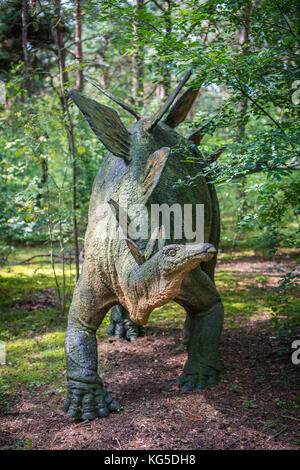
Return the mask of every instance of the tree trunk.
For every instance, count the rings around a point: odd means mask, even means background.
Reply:
[[[243,22],[242,26],[240,30],[239,43],[241,47],[243,56],[247,56],[247,45],[249,37],[250,14],[251,10],[251,4],[248,4],[242,13],[243,17]],[[247,112],[248,106],[248,99],[242,96],[240,101],[238,105],[238,110],[240,114],[240,118],[242,122],[238,125],[238,129],[237,138],[238,142],[242,142],[245,136],[245,124],[243,120]]]
[[[39,185],[39,189],[43,189],[47,183],[48,179],[48,163],[47,159],[43,158],[42,157],[40,161],[41,165],[41,171],[42,173],[40,181],[38,187]],[[41,206],[42,193],[38,193],[36,201],[36,205],[39,209]]]
[[[75,0],[75,11],[74,15],[75,19],[75,30],[76,52],[76,63],[77,67],[76,76],[76,84],[75,86],[78,91],[83,91],[83,81],[82,58],[82,36],[81,13],[81,7],[80,0]]]
[[[172,31],[171,7],[171,0],[168,0],[164,2],[164,17],[166,28],[166,38],[170,38]],[[164,99],[167,99],[171,91],[171,74],[165,63],[164,68],[163,77]]]
[[[243,56],[247,56],[247,45],[249,37],[250,14],[251,12],[251,5],[250,3],[242,10],[243,22],[242,26],[240,30],[239,43],[241,47],[242,51],[241,52]],[[248,106],[248,99],[241,95],[241,100],[238,105],[239,117],[240,121],[237,127],[237,142],[241,143],[244,141],[246,133],[246,125],[244,121],[245,116],[247,112]],[[239,212],[238,219],[240,220],[242,216],[247,210],[248,205],[246,197],[246,193],[244,188],[246,181],[246,176],[240,179],[242,180],[237,186],[237,190],[239,199]]]
[[[156,88],[156,94],[163,102],[167,99],[171,91],[171,74],[168,68],[167,69],[167,64],[165,60],[162,60],[162,67],[163,71],[162,76],[162,80]],[[171,0],[165,0],[162,7],[157,1],[154,1],[155,5],[161,10],[163,19],[165,24],[166,37],[169,38],[171,34],[172,30],[171,6]],[[167,53],[167,49],[165,49],[164,53]]]
[[[76,282],[79,278],[79,272],[80,268],[79,259],[78,226],[76,213],[77,207],[77,168],[74,135],[73,124],[65,89],[66,89],[68,82],[68,76],[66,71],[64,41],[63,30],[61,24],[61,9],[60,0],[55,0],[57,21],[56,27],[59,64],[60,87],[61,93],[61,101],[64,115],[66,119],[66,127],[68,138],[68,144],[72,165],[72,203],[73,225],[73,229],[75,253],[76,275]]]
[[[133,56],[133,97],[134,101],[139,107],[143,107],[144,101],[144,75],[143,46],[139,43],[141,39],[141,35],[139,30],[139,26],[137,16],[138,11],[144,7],[144,0],[134,0],[134,18],[133,27],[135,47],[136,52]]]
[[[106,34],[102,37],[104,37],[104,48],[102,56],[104,60],[103,75],[103,87],[108,90],[110,81],[109,79],[109,75],[108,71],[109,67],[105,66],[107,65],[107,53],[109,45],[109,38],[108,34]]]
[[[61,13],[61,7],[60,0],[53,0],[55,1],[56,9],[55,14],[56,12],[56,17],[57,21],[56,25],[57,43],[58,52],[59,60],[59,64],[60,72],[63,84],[67,84],[68,80],[68,74],[66,70],[66,52],[64,46],[64,36],[62,24]]]
[[[25,84],[25,88],[30,96],[32,89],[32,83],[30,71],[30,65],[28,49],[27,32],[27,10],[28,6],[27,4],[27,0],[22,0],[21,16],[22,24],[22,45],[24,61]]]

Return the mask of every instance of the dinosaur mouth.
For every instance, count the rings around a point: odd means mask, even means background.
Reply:
[[[189,258],[192,259],[199,260],[203,259],[207,260],[210,259],[216,254],[216,250],[214,246],[208,243],[192,246],[189,246],[190,254]]]
[[[206,253],[211,253],[215,254],[216,252],[216,248],[215,250],[214,246],[210,246],[207,250],[203,251]]]
[[[187,250],[185,258],[188,267],[191,268],[192,266],[196,267],[199,264],[203,262],[207,262],[211,260],[215,255],[216,254],[216,250],[214,246],[208,243],[201,243],[203,244],[191,245],[187,246]]]

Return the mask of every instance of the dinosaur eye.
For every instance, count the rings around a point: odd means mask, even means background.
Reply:
[[[171,249],[170,251],[169,249],[168,255],[172,257],[176,256],[176,250],[175,249]]]

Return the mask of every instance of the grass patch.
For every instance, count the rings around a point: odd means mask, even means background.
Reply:
[[[183,308],[174,302],[170,302],[169,304],[164,305],[164,306],[154,310],[151,315],[149,321],[149,325],[161,324],[165,326],[172,327],[176,327],[184,323],[185,317],[185,312]]]
[[[30,390],[46,384],[54,388],[63,391],[66,385],[65,374],[64,339],[67,322],[67,315],[62,316],[57,305],[34,309],[22,308],[22,301],[26,307],[26,300],[34,298],[43,303],[45,290],[52,289],[54,294],[55,284],[49,258],[35,259],[33,264],[3,267],[0,270],[0,340],[5,342],[6,350],[6,365],[0,367],[0,406],[6,406],[7,399],[18,392],[21,386]],[[220,264],[216,277],[216,284],[221,294],[225,309],[225,328],[237,328],[245,321],[269,317],[272,313],[268,305],[268,297],[271,291],[264,285],[267,280],[266,276],[254,276],[253,274],[235,273],[222,269]],[[182,327],[185,319],[185,310],[173,302],[153,311],[148,324],[165,328]],[[14,253],[14,261],[27,258],[41,252],[40,247],[33,249],[26,248]],[[227,260],[254,256],[254,251],[249,250],[232,254],[221,253],[220,259]],[[102,340],[108,337],[106,333],[109,322],[109,315],[107,315],[97,333],[97,337]],[[71,265],[68,269],[68,289],[71,297],[74,284],[75,267]],[[58,281],[62,280],[61,266],[57,264]],[[258,373],[257,381],[262,375]]]
[[[58,305],[43,308],[45,293],[49,296],[55,296],[55,284],[50,259],[46,258],[36,258],[32,264],[9,266],[0,268],[0,340],[5,343],[6,353],[6,365],[0,366],[0,406],[6,406],[7,398],[17,393],[20,386],[30,389],[46,384],[54,383],[56,387],[64,387],[65,373],[64,348],[64,338],[68,316],[61,316]],[[27,247],[15,252],[10,262],[16,262],[41,253],[41,247],[33,249]],[[75,268],[71,265],[68,275],[68,289],[70,296],[73,289]],[[61,265],[56,265],[59,283],[62,279]],[[38,306],[31,308],[32,299],[36,301]]]

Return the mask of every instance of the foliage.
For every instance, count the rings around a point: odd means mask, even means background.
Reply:
[[[296,290],[299,289],[300,283],[300,274],[295,270],[291,271],[287,271],[280,281],[279,285],[275,290],[275,296],[269,297],[268,302],[272,310],[273,314],[272,322],[282,336],[286,336],[288,334],[295,328],[300,326],[300,306],[297,302],[295,303]],[[298,267],[300,264],[300,259],[298,259]]]
[[[82,71],[123,100],[138,108],[139,102],[132,95],[136,78],[135,62],[138,56],[142,81],[143,114],[152,116],[166,95],[188,68],[193,71],[191,86],[200,87],[199,97],[190,115],[190,120],[178,130],[185,136],[207,123],[200,149],[199,174],[217,185],[222,217],[221,249],[229,251],[241,247],[267,252],[272,256],[281,248],[299,248],[299,219],[300,195],[298,154],[299,130],[299,7],[296,0],[263,0],[256,2],[248,0],[194,0],[144,1],[141,8],[136,8],[136,3],[119,0],[81,0],[82,58],[78,61],[76,48],[74,2],[27,2],[3,0],[0,4],[0,46],[1,79],[6,85],[6,103],[0,106],[0,264],[8,263],[18,244],[43,244],[63,258],[57,270],[63,269],[67,252],[74,241],[74,214],[79,222],[79,241],[82,246],[87,219],[88,203],[93,181],[106,151],[77,110],[71,107],[77,170],[76,181],[77,205],[72,207],[73,176],[69,140],[69,125],[63,105],[59,67],[61,52],[65,52],[65,89],[76,87],[78,71]],[[117,110],[126,126],[130,126],[133,118],[102,95],[100,101]],[[216,162],[209,163],[210,156],[223,144],[227,148]],[[85,94],[98,99],[98,92],[85,82]],[[65,45],[60,52],[56,25],[60,28]],[[182,146],[181,153],[188,161],[191,157],[190,146]],[[185,185],[198,184],[196,178],[176,183]],[[65,281],[63,272],[57,287],[58,292]],[[22,8],[25,3],[26,25],[22,19]],[[56,11],[60,4],[61,15]]]

